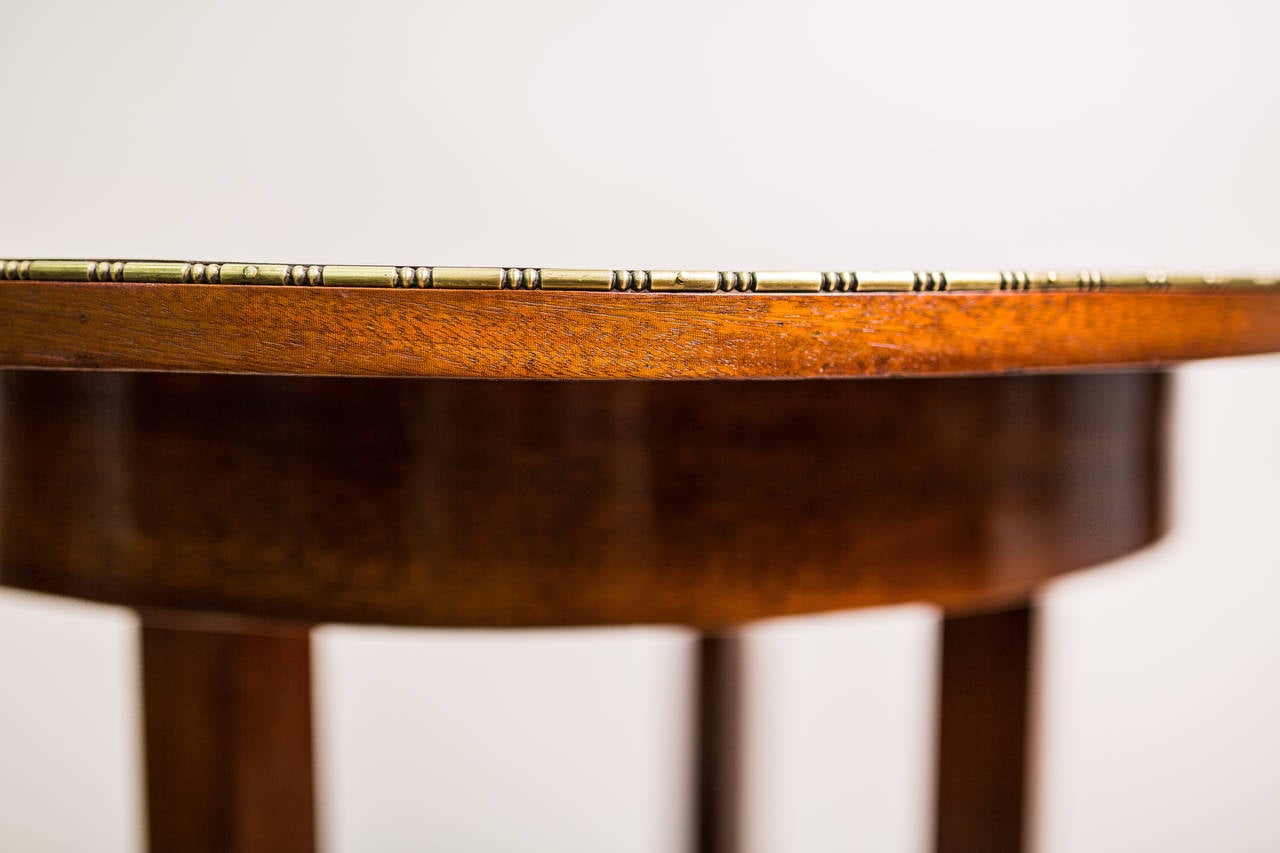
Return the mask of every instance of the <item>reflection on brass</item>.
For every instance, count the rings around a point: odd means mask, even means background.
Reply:
[[[388,266],[354,266],[326,265],[319,268],[317,284],[328,286],[381,287],[396,287],[401,274],[397,268]]]
[[[219,283],[226,284],[265,285],[286,285],[291,283],[285,278],[291,267],[278,264],[246,264],[224,263],[220,265]],[[142,278],[132,280],[146,283],[154,280]]]
[[[759,272],[751,274],[757,292],[817,292],[822,289],[823,277],[822,273],[788,272]]]
[[[720,274],[715,272],[700,272],[656,270],[650,272],[651,289],[655,291],[669,291],[673,292],[692,291],[715,291],[720,285]]]
[[[856,274],[858,291],[890,292],[911,291],[915,289],[916,277],[914,273],[908,272],[860,272]]]
[[[1018,279],[1010,279],[1000,273],[964,272],[945,272],[946,290],[967,291],[995,291],[1007,289],[1020,289],[1006,286],[1011,282]]]
[[[95,267],[94,263],[87,261],[34,261],[29,263],[27,269],[27,275],[31,280],[44,281],[90,281]]]
[[[1205,291],[1280,288],[1280,279],[1274,275],[1246,276],[1232,274],[1174,275],[1159,271],[1107,274],[1094,270],[1064,272],[852,271],[825,272],[727,271],[322,265],[199,262],[193,261],[13,259],[0,261],[0,281],[20,281],[341,287],[603,291],[638,293],[650,292],[791,293],[865,293],[1045,291],[1083,292],[1096,291]]]
[[[498,268],[437,267],[432,269],[432,282],[434,287],[450,289],[496,289],[501,287],[503,278],[503,270]]]
[[[543,269],[540,273],[541,285],[543,289],[560,290],[612,290],[615,276],[612,270],[554,269]]]

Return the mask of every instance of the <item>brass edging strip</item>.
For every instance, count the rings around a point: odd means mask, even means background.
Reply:
[[[1043,291],[1196,291],[1280,289],[1280,279],[1274,276],[1183,275],[1160,272],[1105,274],[1095,269],[1069,273],[1014,271],[980,272],[938,271],[864,271],[812,272],[566,269],[544,268],[314,265],[256,263],[132,260],[0,259],[0,281],[207,284],[274,286],[597,291],[634,292],[811,293],[865,293]]]

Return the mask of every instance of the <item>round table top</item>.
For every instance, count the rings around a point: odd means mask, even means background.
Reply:
[[[1204,275],[996,272],[779,272],[313,265],[113,260],[0,260],[0,366],[287,374],[542,378],[793,378],[968,374],[1158,366],[1194,359],[1280,350],[1280,283],[1275,278]]]

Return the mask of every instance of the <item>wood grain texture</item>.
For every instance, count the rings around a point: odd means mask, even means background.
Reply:
[[[1280,293],[1136,293],[672,294],[237,287],[176,284],[57,283],[22,281],[0,285],[0,365],[294,374],[542,378],[785,378],[962,374],[1159,364],[1280,349]]]
[[[4,434],[0,457],[0,583],[130,605],[228,612],[305,621],[487,626],[666,622],[715,627],[771,616],[921,600],[965,608],[1016,599],[1053,574],[1099,563],[1149,543],[1161,528],[1162,376],[1135,374],[809,382],[577,383],[210,376],[9,370],[0,386]]]
[[[1028,697],[1033,611],[1025,606],[1005,611],[958,616],[949,614],[943,621],[935,849],[938,853],[1017,853],[1023,849],[1028,727]]]
[[[149,847],[151,853],[226,853],[309,853],[314,847],[310,656],[307,632],[244,633],[183,625],[170,619],[156,621],[143,614],[142,657]]]

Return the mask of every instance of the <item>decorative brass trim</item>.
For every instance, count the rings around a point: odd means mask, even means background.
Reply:
[[[1092,269],[1073,273],[1011,271],[985,272],[920,271],[759,272],[745,271],[635,270],[475,267],[371,266],[131,260],[0,260],[0,281],[81,281],[111,283],[151,283],[277,286],[609,291],[778,293],[1062,291],[1148,291],[1280,288],[1277,276],[1174,275],[1161,272],[1106,274]]]

